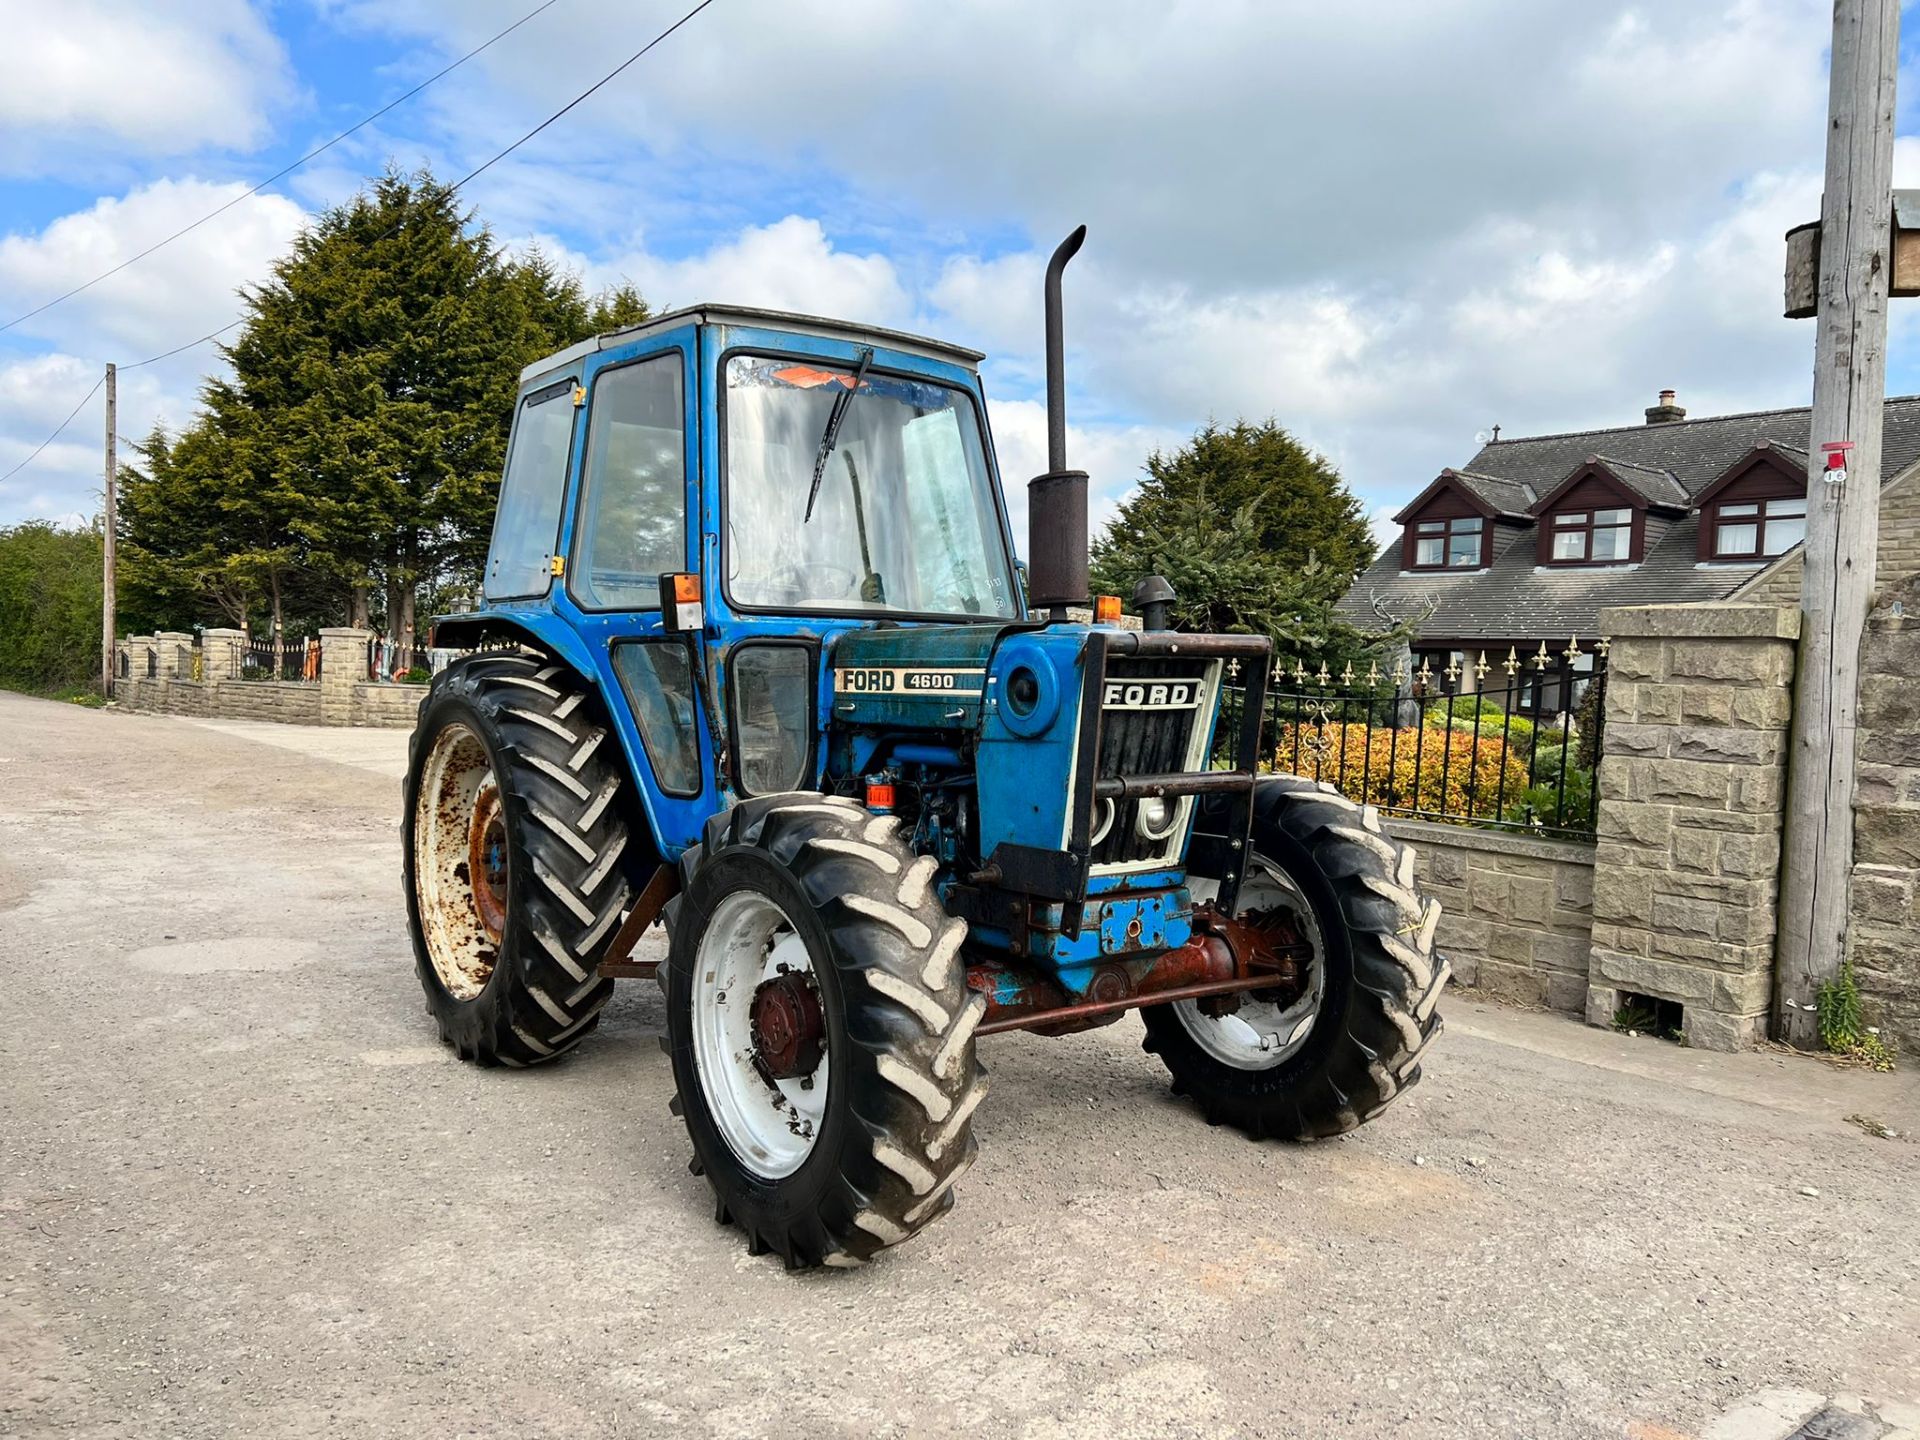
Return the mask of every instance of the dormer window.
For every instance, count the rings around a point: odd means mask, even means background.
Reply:
[[[1413,570],[1477,569],[1482,563],[1485,529],[1485,521],[1478,515],[1418,521],[1413,528]]]
[[[1764,443],[1748,452],[1698,495],[1698,560],[1703,563],[1759,564],[1780,557],[1801,544],[1805,540],[1807,505],[1806,456],[1799,451]]]
[[[1712,558],[1718,560],[1759,560],[1776,558],[1805,540],[1806,500],[1803,495],[1754,501],[1724,501],[1712,508]]]
[[[1587,510],[1562,512],[1551,516],[1552,534],[1551,562],[1558,564],[1626,563],[1631,557],[1634,511],[1627,507]]]

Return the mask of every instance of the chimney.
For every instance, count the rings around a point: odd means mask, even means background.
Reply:
[[[1646,409],[1644,413],[1646,424],[1652,425],[1676,422],[1684,419],[1687,412],[1675,403],[1676,393],[1673,389],[1664,389],[1659,392],[1659,402],[1656,406]]]

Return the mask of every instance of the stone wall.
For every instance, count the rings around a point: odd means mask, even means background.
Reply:
[[[1771,606],[1721,604],[1624,607],[1603,610],[1600,626],[1612,639],[1599,796],[1588,1019],[1610,1024],[1624,993],[1680,1003],[1688,1043],[1710,1049],[1736,1049],[1766,1035],[1773,991],[1773,953],[1797,611]]]
[[[115,699],[128,709],[204,717],[212,713],[209,690],[215,688],[190,679],[146,678],[143,666],[136,666],[133,676],[120,678],[115,685]]]
[[[197,648],[191,635],[174,633],[129,637],[117,643],[127,671],[115,681],[115,702],[130,710],[208,717],[242,718],[304,724],[360,725],[411,729],[425,687],[366,683],[370,633],[348,628],[321,631],[322,662],[319,682],[236,680],[245,633],[229,629],[208,629]]]
[[[422,685],[366,683],[354,686],[352,724],[375,727],[413,729],[419,706],[426,695],[426,687]]]
[[[1855,840],[1847,947],[1862,991],[1867,1023],[1878,1025],[1897,1047],[1910,1056],[1920,1049],[1920,574],[1886,591],[1870,618],[1862,652],[1855,810]]]
[[[1595,851],[1593,845],[1410,820],[1387,820],[1386,830],[1416,850],[1416,876],[1421,888],[1443,907],[1435,945],[1451,964],[1457,983],[1479,988],[1493,998],[1579,1014],[1586,1008]]]
[[[261,681],[221,681],[209,687],[213,693],[206,713],[220,717],[276,721],[301,724],[321,724],[320,689],[313,683]]]

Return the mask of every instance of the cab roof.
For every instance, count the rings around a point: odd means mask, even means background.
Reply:
[[[623,345],[643,337],[688,325],[732,325],[787,330],[833,339],[875,341],[895,350],[974,369],[984,357],[983,353],[946,342],[884,328],[795,313],[740,306],[701,304],[664,313],[637,324],[592,337],[526,366],[520,375],[523,384],[593,353]]]

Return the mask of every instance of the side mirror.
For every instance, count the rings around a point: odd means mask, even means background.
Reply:
[[[663,627],[669,633],[698,632],[704,624],[698,574],[681,572],[663,574],[659,577],[660,605]]]

